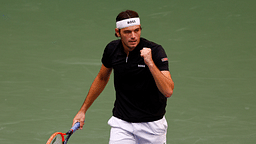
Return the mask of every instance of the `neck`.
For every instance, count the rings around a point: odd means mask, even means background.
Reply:
[[[124,44],[123,43],[124,51],[128,56],[129,52],[130,52],[134,50],[135,48],[136,47],[133,48],[129,47]]]

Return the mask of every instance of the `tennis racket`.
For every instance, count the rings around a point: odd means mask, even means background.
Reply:
[[[78,122],[66,133],[56,132],[53,134],[51,136],[48,140],[46,144],[67,144],[67,142],[72,134],[80,127],[80,123]],[[66,140],[64,136],[66,135]]]

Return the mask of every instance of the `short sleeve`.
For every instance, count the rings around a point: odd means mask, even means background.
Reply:
[[[159,45],[154,49],[152,51],[152,55],[154,62],[160,71],[164,71],[165,70],[169,71],[169,67],[168,58],[165,52],[165,51],[161,45]]]
[[[112,68],[112,66],[110,56],[109,45],[107,45],[104,50],[103,55],[101,60],[103,65],[108,68]]]

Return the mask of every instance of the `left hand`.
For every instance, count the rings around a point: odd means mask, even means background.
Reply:
[[[144,60],[145,64],[149,66],[151,64],[153,64],[152,56],[151,49],[149,48],[142,48],[144,49],[140,50],[140,56],[144,58]]]

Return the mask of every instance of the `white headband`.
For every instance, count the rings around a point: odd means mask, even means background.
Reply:
[[[139,25],[140,25],[140,19],[138,18],[128,18],[130,19],[126,19],[116,22],[116,28],[120,29],[125,28],[130,26]]]

